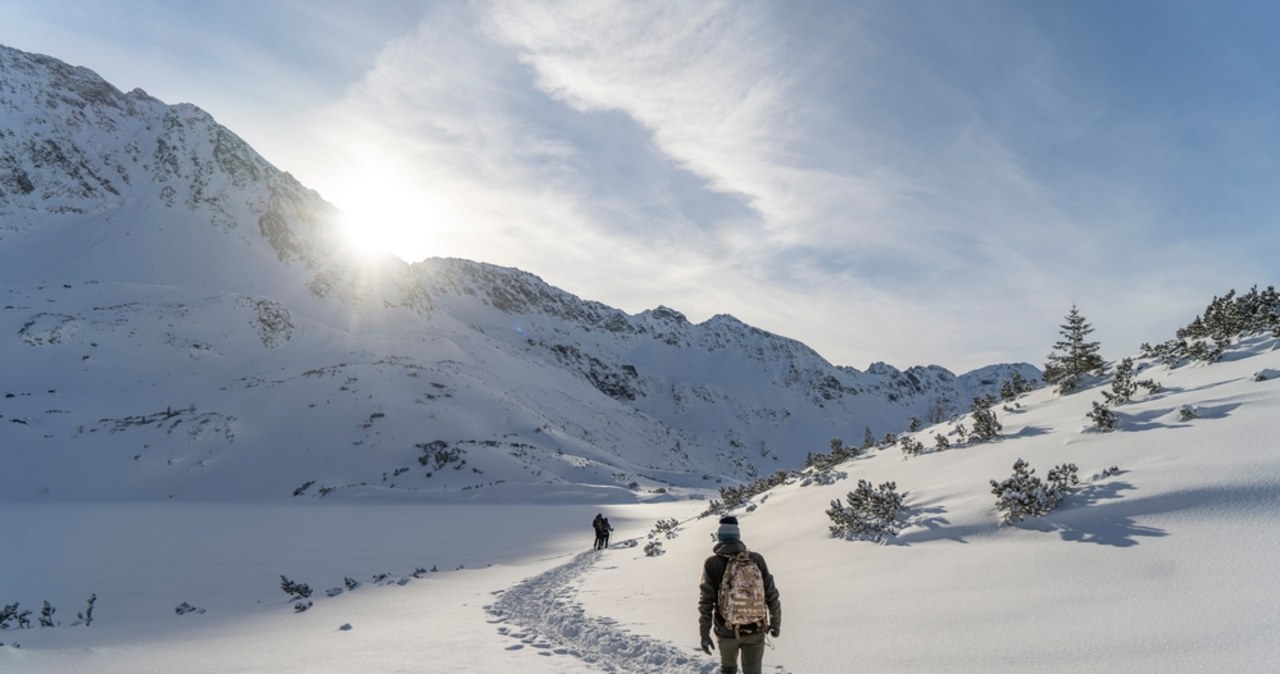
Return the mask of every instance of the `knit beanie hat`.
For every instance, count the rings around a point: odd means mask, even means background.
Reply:
[[[740,540],[740,531],[737,518],[734,516],[725,516],[720,519],[717,534],[717,539],[721,541]]]

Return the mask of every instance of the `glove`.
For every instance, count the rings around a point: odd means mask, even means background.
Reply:
[[[701,648],[706,654],[710,654],[716,648],[713,640],[709,634],[703,634],[701,637]]]
[[[771,625],[768,630],[769,635],[774,638],[778,638],[780,635],[780,626],[776,625]]]

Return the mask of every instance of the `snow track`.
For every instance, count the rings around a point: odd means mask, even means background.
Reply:
[[[572,561],[530,578],[502,592],[499,600],[485,609],[500,622],[509,622],[520,627],[502,626],[498,632],[536,648],[574,656],[604,672],[618,673],[710,674],[719,671],[718,658],[693,657],[670,643],[635,634],[619,627],[609,618],[587,616],[576,599],[576,580],[600,558],[600,551],[591,550],[578,554]]]

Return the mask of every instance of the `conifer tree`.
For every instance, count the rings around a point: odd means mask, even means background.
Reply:
[[[1058,393],[1063,394],[1076,390],[1084,376],[1092,373],[1103,374],[1106,368],[1105,363],[1099,354],[1100,346],[1099,342],[1086,340],[1094,329],[1080,313],[1077,307],[1074,303],[1069,313],[1065,318],[1066,322],[1060,326],[1060,333],[1064,339],[1054,344],[1054,351],[1049,354],[1043,370],[1044,382],[1055,386]]]
[[[995,414],[990,408],[994,403],[991,399],[978,397],[973,399],[971,405],[971,414],[973,422],[973,429],[970,437],[976,442],[987,442],[997,437],[1002,429],[1002,425],[998,421]]]

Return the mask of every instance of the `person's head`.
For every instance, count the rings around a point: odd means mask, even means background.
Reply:
[[[727,541],[740,540],[741,536],[738,521],[736,517],[731,515],[720,518],[719,527],[716,534],[717,540],[722,542]]]

